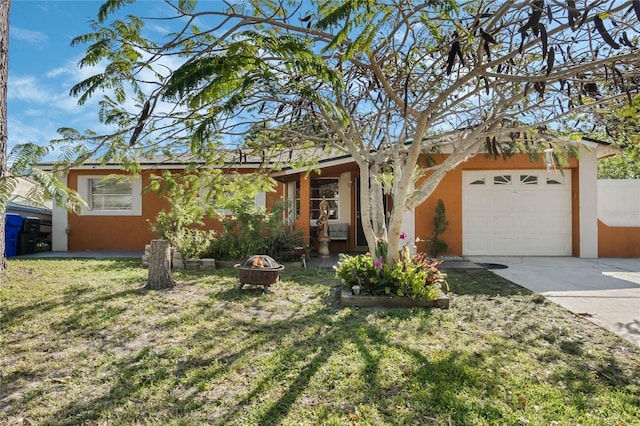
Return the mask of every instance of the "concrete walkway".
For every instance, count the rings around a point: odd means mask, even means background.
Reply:
[[[572,312],[583,316],[595,323],[635,344],[640,346],[640,259],[614,259],[610,258],[592,259],[584,259],[569,257],[487,257],[479,256],[468,259],[476,263],[492,263],[506,265],[507,269],[493,269],[492,272],[526,288],[542,295]]]

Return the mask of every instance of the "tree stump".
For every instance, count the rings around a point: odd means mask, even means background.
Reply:
[[[151,245],[149,259],[149,271],[147,283],[144,289],[160,290],[174,287],[175,283],[171,276],[171,254],[169,242],[165,240],[152,240]]]

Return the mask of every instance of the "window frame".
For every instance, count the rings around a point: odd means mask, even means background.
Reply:
[[[92,195],[92,182],[96,180],[103,180],[116,177],[118,175],[80,175],[78,178],[78,192],[87,203],[87,206],[82,209],[82,214],[88,216],[142,216],[142,180],[140,176],[127,176],[131,184],[131,194],[132,200],[130,208],[126,209],[93,209],[91,205]]]
[[[319,209],[313,209],[314,201],[319,204],[323,197],[313,197],[314,189],[314,182],[321,181],[334,181],[336,186],[334,197],[325,197],[332,207],[335,207],[335,216],[329,216],[329,222],[340,222],[340,192],[341,181],[340,177],[317,177],[310,180],[309,209],[309,217],[311,222],[314,223],[319,217]],[[314,212],[318,212],[318,217],[314,217]],[[319,186],[317,190],[321,190]]]

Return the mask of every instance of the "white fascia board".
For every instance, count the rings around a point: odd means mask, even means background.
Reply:
[[[351,156],[346,156],[339,158],[333,160],[321,161],[316,164],[315,168],[321,169],[323,168],[342,165],[351,163],[355,162]],[[275,177],[279,177],[298,174],[299,173],[307,172],[310,169],[307,167],[300,167],[298,168],[289,169],[271,173],[271,176]]]

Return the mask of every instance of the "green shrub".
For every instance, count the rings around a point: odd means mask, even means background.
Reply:
[[[154,222],[150,222],[151,230],[156,233],[158,238],[167,240],[181,255],[183,259],[202,258],[208,250],[212,240],[215,236],[214,231],[205,231],[194,227],[204,225],[203,219],[205,209],[199,196],[198,174],[173,174],[166,171],[160,176],[152,176],[152,182],[150,189],[156,189],[159,195],[164,196],[169,202],[172,207],[168,210],[161,210],[156,217]]]
[[[198,259],[204,257],[210,250],[210,246],[215,236],[213,231],[206,231],[199,229],[193,229],[183,228],[172,234],[169,240],[171,244],[181,255],[184,260],[189,259]]]
[[[434,216],[433,219],[433,233],[432,238],[428,240],[429,244],[429,251],[432,257],[437,257],[449,250],[448,244],[440,238],[440,235],[445,232],[448,227],[449,223],[446,217],[446,213],[444,204],[442,200],[438,198]]]
[[[448,288],[445,274],[438,270],[437,266],[441,263],[441,260],[430,258],[423,254],[411,255],[407,247],[401,253],[399,261],[393,265],[387,264],[380,255],[376,261],[368,254],[352,256],[342,254],[336,267],[336,276],[342,280],[347,288],[351,289],[355,285],[360,285],[362,294],[379,295],[383,294],[433,300],[441,293],[443,286]]]
[[[221,220],[223,231],[219,236],[212,241],[209,252],[209,256],[222,260],[230,260],[243,259],[256,254],[266,254],[277,260],[288,259],[293,252],[293,248],[300,246],[304,243],[303,236],[300,231],[292,230],[282,221],[282,216],[287,206],[285,202],[276,202],[269,213],[263,208],[259,208],[255,206],[253,199],[239,199],[226,206],[232,213]]]

